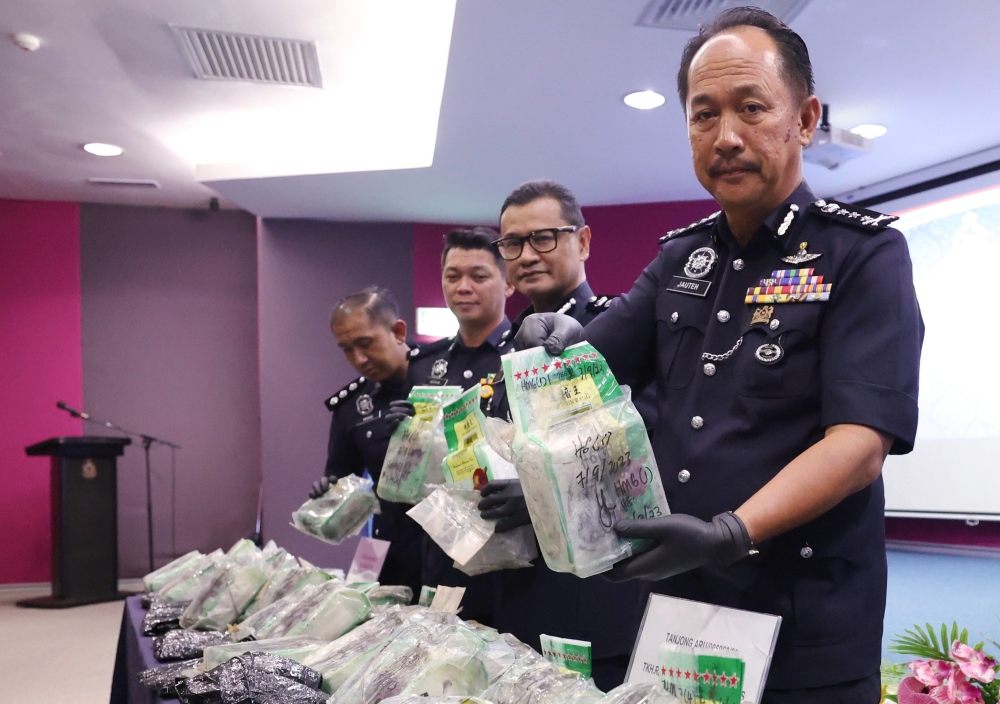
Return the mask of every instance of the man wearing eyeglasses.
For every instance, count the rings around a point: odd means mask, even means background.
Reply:
[[[622,683],[641,617],[646,590],[633,582],[616,584],[597,577],[581,579],[574,575],[552,572],[540,558],[532,568],[499,572],[499,597],[494,624],[501,632],[508,632],[540,651],[539,634],[591,641],[593,649],[593,678],[604,692]],[[585,223],[578,202],[570,190],[554,181],[534,180],[521,185],[509,195],[502,206],[500,219],[501,239],[494,244],[506,262],[510,283],[530,299],[531,305],[516,318],[508,340],[512,338],[524,319],[533,313],[556,312],[573,317],[584,326],[609,306],[614,297],[596,297],[586,279],[585,263],[590,253],[591,230]],[[482,491],[483,499],[479,506],[485,519],[498,519],[498,533],[531,523],[518,480],[490,482]],[[505,414],[506,404],[497,403],[493,411]]]

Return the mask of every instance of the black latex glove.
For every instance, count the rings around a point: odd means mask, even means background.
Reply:
[[[634,539],[652,539],[658,541],[651,549],[620,563],[604,576],[614,581],[637,579],[657,581],[706,565],[728,566],[749,555],[754,548],[743,522],[732,512],[716,515],[710,523],[689,515],[679,514],[644,520],[620,520],[614,528],[620,537]]]
[[[316,499],[326,493],[330,486],[330,481],[329,477],[325,476],[313,484],[309,495],[310,499]]]
[[[390,432],[394,432],[398,426],[404,419],[415,415],[415,409],[412,403],[404,399],[390,402],[390,406],[385,417],[386,426]]]
[[[584,330],[582,325],[572,317],[558,313],[537,313],[529,316],[524,320],[514,339],[515,343],[515,349],[519,351],[543,345],[551,356],[558,356],[568,347],[584,340]]]
[[[489,481],[481,491],[482,498],[478,505],[482,518],[488,520],[499,519],[494,530],[498,533],[503,533],[531,523],[520,481],[515,479]]]

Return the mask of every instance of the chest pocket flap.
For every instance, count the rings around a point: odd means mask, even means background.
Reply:
[[[699,365],[704,336],[711,312],[711,303],[704,298],[664,291],[656,299],[658,379],[669,389],[682,389],[689,385]]]
[[[741,395],[768,398],[778,398],[818,393],[820,381],[819,371],[819,332],[825,303],[807,303],[779,304],[772,306],[753,306],[744,333],[744,341],[738,357],[739,391]],[[760,310],[769,307],[774,310]]]

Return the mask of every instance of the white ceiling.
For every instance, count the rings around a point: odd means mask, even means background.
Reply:
[[[339,0],[211,0],[8,0],[0,17],[0,34],[26,30],[42,37],[43,49],[29,54],[0,41],[0,197],[172,205],[205,205],[213,194],[262,216],[450,222],[494,222],[501,199],[520,181],[543,176],[564,181],[588,205],[705,198],[693,176],[683,120],[674,93],[674,74],[687,33],[634,26],[647,0],[458,0],[432,167],[418,169],[196,182],[194,166],[162,136],[206,115],[248,104],[282,105],[294,92],[311,89],[195,81],[165,25],[169,23],[305,39],[331,32]],[[1000,41],[1000,6],[996,0],[813,0],[792,24],[810,46],[820,98],[831,105],[833,123],[846,128],[865,121],[886,124],[890,133],[875,141],[875,152],[832,171],[807,164],[806,177],[820,195],[840,193],[1000,144]],[[153,178],[164,186],[156,192],[86,185],[87,176]],[[667,105],[647,113],[626,107],[620,99],[626,92],[650,88],[668,95]],[[102,140],[125,146],[125,156],[105,160],[83,153],[79,144]],[[404,101],[393,109],[405,118],[409,107]]]

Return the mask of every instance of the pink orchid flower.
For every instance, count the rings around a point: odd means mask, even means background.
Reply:
[[[909,677],[902,680],[898,687],[897,694],[898,704],[939,704],[936,700],[928,694],[924,692],[925,685],[914,677]]]
[[[939,686],[930,688],[929,695],[940,704],[984,704],[981,691],[967,680],[964,674],[959,670],[955,670],[950,675],[948,679]]]
[[[973,648],[956,640],[952,645],[950,654],[966,677],[986,683],[992,682],[996,677],[996,660]]]
[[[907,664],[907,667],[913,671],[915,678],[927,687],[936,687],[942,685],[958,667],[955,663],[939,660],[930,660],[928,661],[916,660]]]

